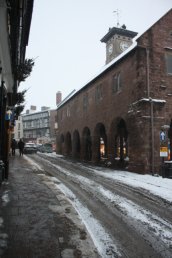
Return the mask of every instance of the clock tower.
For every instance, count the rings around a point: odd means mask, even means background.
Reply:
[[[124,51],[131,45],[132,45],[132,39],[138,34],[135,32],[127,30],[125,25],[124,24],[121,28],[115,27],[111,28],[110,27],[108,32],[101,40],[101,42],[106,43],[106,64],[113,60],[116,57]]]

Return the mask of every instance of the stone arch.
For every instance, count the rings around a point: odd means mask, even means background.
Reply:
[[[93,152],[94,156],[94,161],[100,161],[100,160],[105,158],[106,156],[107,158],[107,136],[105,127],[103,123],[98,123],[95,128],[94,133],[94,148]]]
[[[110,132],[110,138],[112,150],[111,150],[113,158],[117,159],[115,160],[124,161],[127,157],[128,159],[128,132],[126,123],[124,119],[120,117],[118,117],[112,122]]]
[[[83,159],[87,161],[91,161],[92,157],[92,142],[90,129],[87,127],[86,126],[83,130],[82,137],[82,155]]]
[[[69,132],[67,132],[64,141],[65,139],[65,153],[68,157],[69,156],[72,154],[72,146],[71,133]]]
[[[57,153],[59,154],[63,154],[64,148],[64,135],[62,134],[58,136],[57,139],[57,145],[56,143],[57,147],[56,146],[57,149]]]
[[[78,130],[75,130],[73,134],[73,141],[72,146],[73,146],[72,150],[72,154],[73,158],[80,158],[80,136]]]

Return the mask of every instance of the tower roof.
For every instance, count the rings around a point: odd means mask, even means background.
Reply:
[[[139,33],[131,31],[121,28],[113,27],[114,28],[109,28],[109,30],[107,34],[101,39],[101,43],[102,42],[106,43],[110,38],[116,34],[123,36],[127,36],[128,37],[133,38]]]

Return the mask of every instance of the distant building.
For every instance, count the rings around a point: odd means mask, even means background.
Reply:
[[[22,117],[20,116],[19,115],[18,120],[15,121],[14,132],[12,136],[14,138],[18,141],[22,138],[23,138],[23,128]]]
[[[32,142],[43,143],[47,142],[54,141],[55,137],[55,129],[54,131],[55,125],[55,120],[56,114],[55,110],[50,110],[50,108],[45,107],[41,107],[41,111],[32,113],[33,109],[30,114],[28,111],[27,113],[22,115],[23,129],[23,137],[25,142],[32,141]]]

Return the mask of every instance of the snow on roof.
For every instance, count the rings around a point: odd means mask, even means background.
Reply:
[[[75,88],[71,93],[67,95],[68,96],[57,105],[57,109],[69,100],[76,92]]]
[[[111,62],[104,66],[92,77],[83,85],[77,90],[71,91],[73,92],[69,94],[57,107],[57,109],[59,108],[75,95],[82,89],[85,87],[99,76],[104,72],[118,61],[123,58],[126,54],[133,50],[137,45],[137,42],[133,42],[133,44],[127,49],[111,61]]]
[[[166,103],[166,100],[159,99],[147,98],[142,98],[137,101],[131,104],[134,105],[141,102],[147,102],[160,103]]]

